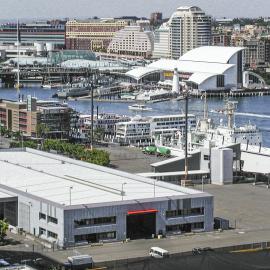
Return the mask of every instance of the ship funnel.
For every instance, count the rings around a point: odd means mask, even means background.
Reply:
[[[175,68],[174,71],[173,81],[172,92],[174,93],[178,93],[180,92],[179,81],[179,76],[177,68]]]

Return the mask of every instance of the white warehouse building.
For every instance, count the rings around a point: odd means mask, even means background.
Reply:
[[[238,47],[206,46],[191,50],[182,56],[178,60],[168,59],[161,59],[146,66],[133,69],[127,72],[126,76],[139,83],[146,79],[148,79],[152,76],[158,74],[161,81],[172,80],[175,68],[179,73],[179,77],[180,81],[184,82],[193,89],[197,89],[203,91],[212,91],[246,87],[247,88],[254,84],[259,85],[265,85],[264,79],[255,73],[244,71],[243,68],[243,52],[244,48]]]
[[[6,218],[10,224],[19,229],[48,241],[53,242],[60,247],[104,241],[119,241],[128,238],[132,239],[147,238],[159,234],[163,235],[196,231],[211,231],[213,227],[213,196],[204,192],[150,179],[135,175],[49,153],[26,148],[27,149],[9,149],[0,151],[1,180],[0,189],[0,219]]]

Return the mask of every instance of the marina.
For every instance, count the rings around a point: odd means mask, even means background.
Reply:
[[[235,115],[235,120],[237,125],[244,125],[249,122],[257,126],[261,130],[263,139],[263,146],[270,147],[270,130],[266,127],[270,126],[270,109],[268,105],[270,101],[270,97],[266,96],[253,96],[249,97],[244,97],[234,99],[238,101],[237,108]],[[151,104],[152,111],[144,111],[140,113],[144,116],[156,115],[177,114],[184,112],[184,101],[171,100],[160,103],[155,103]],[[116,113],[122,115],[136,116],[139,112],[133,112],[127,109],[131,102],[125,102],[125,101],[118,103],[107,101],[106,102],[95,100],[94,103],[94,107],[99,106],[99,111],[102,113]],[[208,98],[208,107],[209,113],[213,119],[217,122],[219,122],[221,118],[225,120],[225,115],[213,111],[223,111],[224,103],[223,98]],[[47,89],[45,90],[39,87],[33,87],[29,88],[25,88],[21,89],[21,95],[27,96],[28,94],[43,100],[47,99],[52,100],[51,96],[57,92],[53,89]],[[68,100],[67,103],[74,109],[83,114],[89,114],[91,107],[91,99],[78,99],[76,100]],[[199,116],[203,116],[203,110],[204,104],[203,100],[195,98],[191,98],[189,104],[190,112]],[[17,100],[17,93],[16,89],[12,89],[0,88],[0,94],[3,99]]]

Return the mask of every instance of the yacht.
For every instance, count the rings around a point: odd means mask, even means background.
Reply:
[[[152,108],[146,106],[142,104],[135,104],[128,106],[129,111],[130,110],[137,111],[152,111]]]

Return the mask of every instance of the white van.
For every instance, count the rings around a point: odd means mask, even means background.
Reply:
[[[169,253],[168,251],[158,247],[151,247],[149,254],[151,257],[156,258],[164,258],[169,257]]]

